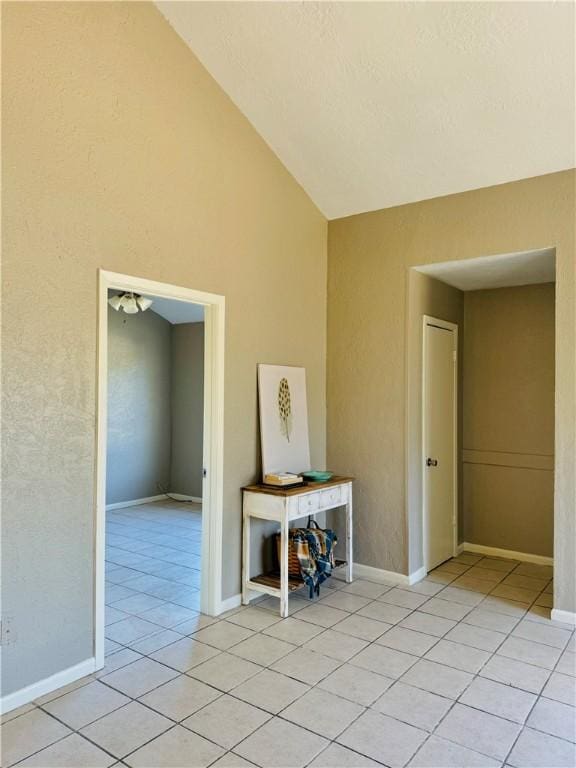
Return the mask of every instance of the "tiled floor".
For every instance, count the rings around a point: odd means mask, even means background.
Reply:
[[[187,585],[198,586],[192,574],[176,570],[166,579],[166,567],[187,570],[191,562],[170,560],[174,552],[199,552],[198,521],[188,524],[190,511],[171,508],[170,532],[159,533],[150,508],[111,515],[109,541],[116,566],[110,570],[110,645],[106,669],[8,716],[3,728],[4,765],[52,767],[114,766],[195,768],[199,766],[324,767],[401,766],[438,767],[498,766],[555,768],[576,765],[574,716],[576,663],[573,628],[549,621],[552,569],[465,553],[440,567],[419,584],[405,588],[359,580],[348,586],[334,577],[317,602],[294,596],[291,618],[279,620],[276,601],[269,598],[215,620],[198,615]],[[145,558],[123,560],[126,553]]]

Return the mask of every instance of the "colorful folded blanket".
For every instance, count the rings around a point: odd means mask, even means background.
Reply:
[[[335,565],[334,554],[334,547],[337,542],[337,537],[333,529],[307,528],[294,528],[289,531],[290,540],[299,561],[302,578],[309,588],[309,594],[312,599],[315,594],[319,595],[320,584],[330,576]]]

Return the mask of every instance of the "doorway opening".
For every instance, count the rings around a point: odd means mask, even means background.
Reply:
[[[485,594],[487,600],[512,600],[541,615],[552,609],[552,579],[554,528],[554,494],[555,250],[551,248],[528,252],[415,267],[410,277],[411,328],[418,317],[422,335],[419,341],[420,379],[420,450],[409,458],[408,496],[420,482],[420,562],[413,558],[424,574],[437,569],[432,577],[456,587]],[[411,376],[419,373],[412,363]]]
[[[215,615],[221,612],[222,542],[224,318],[224,297],[101,270],[99,302],[98,404],[95,594],[95,653],[97,668],[103,667],[106,650],[159,640],[175,627],[195,620],[200,612]]]

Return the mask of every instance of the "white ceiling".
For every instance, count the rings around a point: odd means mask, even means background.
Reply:
[[[157,2],[160,10],[329,219],[567,169],[575,165],[574,3],[566,2],[192,2]]]
[[[475,258],[428,265],[414,268],[417,270],[463,291],[480,290],[551,282],[555,282],[555,248],[549,248],[532,251]]]
[[[149,296],[153,303],[150,309],[173,324],[178,324],[200,322],[204,322],[204,307],[203,305],[180,301],[173,299],[167,299],[153,296]]]
[[[153,302],[148,311],[152,311],[159,315],[173,324],[204,322],[204,305],[173,299],[168,299],[151,295],[141,294]],[[109,297],[122,293],[122,291],[115,289],[111,289],[107,292]]]

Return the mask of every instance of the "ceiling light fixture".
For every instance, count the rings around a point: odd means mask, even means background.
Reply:
[[[123,292],[110,298],[108,302],[113,309],[117,311],[122,310],[128,314],[136,314],[139,310],[143,312],[147,310],[152,305],[153,301],[150,299],[132,292]]]

